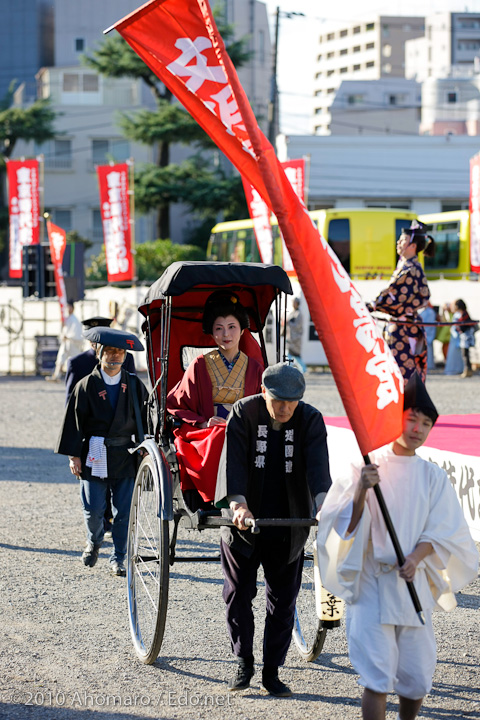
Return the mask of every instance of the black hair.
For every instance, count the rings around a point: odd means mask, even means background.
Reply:
[[[246,310],[241,304],[238,297],[235,293],[222,290],[213,292],[206,301],[202,324],[203,332],[211,335],[213,331],[213,325],[217,317],[226,317],[230,315],[234,316],[239,322],[241,331],[249,327],[249,318]]]
[[[454,302],[454,306],[458,307],[457,308],[463,312],[467,312],[467,309],[466,304],[462,299],[458,299]]]
[[[435,408],[427,406],[422,406],[418,407],[408,408],[408,409],[415,413],[420,412],[427,416],[432,422],[433,426],[438,418],[438,414],[435,409]]]

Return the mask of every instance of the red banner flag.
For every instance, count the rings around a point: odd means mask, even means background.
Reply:
[[[22,251],[25,246],[38,244],[40,240],[39,223],[40,206],[39,193],[39,169],[37,160],[27,160],[23,161],[7,160],[7,172],[9,192],[9,277],[14,278],[22,278]]]
[[[131,249],[131,238],[128,175],[128,167],[127,163],[109,166],[97,166],[97,172],[99,181],[101,214],[103,227],[108,279],[109,282],[134,280],[133,259]]]
[[[52,262],[54,267],[54,273],[57,295],[59,300],[63,325],[68,317],[67,306],[67,297],[62,264],[67,242],[65,231],[48,220],[47,223],[47,232],[48,236]]]
[[[403,404],[403,379],[394,358],[345,270],[314,226],[303,203],[296,195],[271,145],[260,130],[217,29],[207,0],[152,0],[113,26],[181,102],[241,173],[255,188],[277,218],[310,310],[311,316],[324,348],[347,413],[363,455],[396,438],[401,434]]]
[[[253,222],[254,231],[260,256],[262,263],[270,264],[274,263],[273,238],[270,219],[271,215],[270,211],[267,205],[263,200],[256,189],[242,176],[243,185],[250,216]]]
[[[480,154],[476,154],[470,161],[470,201],[469,205],[470,213],[470,258],[471,268],[473,272],[480,273]]]

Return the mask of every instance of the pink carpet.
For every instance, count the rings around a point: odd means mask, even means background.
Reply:
[[[437,449],[451,451],[461,454],[480,457],[480,414],[472,414],[468,415],[446,415],[440,416],[430,434],[425,445]],[[350,423],[346,417],[324,417],[325,423],[332,426],[351,429]]]

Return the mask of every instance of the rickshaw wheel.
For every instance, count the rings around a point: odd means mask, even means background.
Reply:
[[[143,460],[137,473],[130,512],[127,553],[127,580],[130,629],[136,653],[142,662],[150,665],[157,659],[163,639],[168,601],[169,575],[169,523],[159,517],[160,499],[160,488],[157,470],[153,459],[147,455]]]
[[[293,638],[297,649],[302,658],[309,662],[316,660],[322,651],[327,632],[317,614],[317,595],[320,600],[321,586],[318,568],[316,541],[316,527],[311,527],[309,535],[304,550],[304,564],[302,574],[302,581],[296,604],[295,615],[295,623],[293,631]]]

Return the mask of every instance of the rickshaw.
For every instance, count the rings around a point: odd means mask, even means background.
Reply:
[[[213,504],[195,503],[195,498],[183,496],[180,481],[179,465],[173,440],[172,419],[166,411],[167,394],[176,384],[195,355],[214,347],[213,339],[202,332],[203,308],[208,297],[215,290],[226,288],[236,293],[249,316],[250,328],[244,332],[240,347],[250,357],[255,357],[266,367],[268,363],[265,336],[267,317],[269,341],[273,340],[275,363],[286,357],[285,336],[281,329],[285,322],[287,295],[293,294],[289,278],[280,266],[250,263],[178,262],[171,265],[150,288],[139,310],[146,320],[143,325],[146,341],[148,367],[152,388],[149,404],[149,433],[140,446],[143,457],[136,476],[129,521],[127,559],[127,575],[129,622],[135,651],[142,662],[151,664],[157,659],[162,643],[167,613],[170,567],[177,561],[188,559],[176,556],[176,541],[179,527],[200,531],[231,523]],[[316,559],[315,522],[312,518],[253,520],[252,532],[260,532],[263,525],[312,525],[306,548],[301,590],[297,601],[294,641],[301,656],[308,661],[316,659],[322,650],[327,630],[339,624],[339,611],[329,594],[321,588]],[[207,556],[199,559],[205,561],[220,558]],[[322,606],[324,619],[319,619],[319,611]]]

